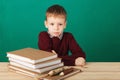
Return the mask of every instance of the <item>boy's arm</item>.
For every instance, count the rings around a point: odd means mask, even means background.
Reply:
[[[79,65],[82,66],[85,65],[85,58],[83,57],[76,56],[75,54],[70,56],[69,55],[66,55],[66,56],[59,56],[60,58],[62,58],[62,61],[64,62],[64,65],[66,65],[66,66],[74,66],[74,65]],[[75,55],[75,56],[74,56]],[[76,56],[76,57],[75,56]]]
[[[69,49],[71,50],[72,54],[72,56],[77,57],[75,58],[80,57],[86,58],[86,56],[82,49],[76,41],[74,37],[72,35],[71,38],[69,42],[70,46],[69,44]]]
[[[41,32],[39,35],[38,45],[39,49],[51,52],[52,51],[50,45],[50,39],[48,34],[46,33],[48,32]]]
[[[85,54],[77,43],[73,36],[72,35],[71,33],[69,36],[69,49],[72,53],[72,55],[71,56],[65,55],[67,56],[58,56],[61,57],[65,64],[66,65],[76,65],[76,59],[77,60],[78,61],[79,60],[81,59],[80,58],[82,58],[85,60],[86,55]],[[78,58],[79,58],[79,59],[78,60],[77,59]]]

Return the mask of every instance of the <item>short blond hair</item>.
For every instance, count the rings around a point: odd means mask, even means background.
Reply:
[[[56,16],[54,17],[58,16],[61,16],[65,18],[66,20],[67,16],[67,13],[65,9],[63,9],[65,8],[61,6],[56,4],[56,5],[51,6],[47,9],[46,14],[46,19],[47,21],[47,17],[50,16]]]

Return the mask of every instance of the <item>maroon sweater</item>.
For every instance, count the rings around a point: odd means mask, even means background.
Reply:
[[[77,57],[81,57],[85,58],[85,54],[79,46],[74,38],[71,33],[65,32],[64,32],[61,41],[60,39],[56,37],[50,38],[49,34],[47,33],[49,32],[44,32],[46,31],[42,32],[39,34],[39,39],[38,43],[39,49],[51,52],[51,50],[55,50],[58,55],[58,57],[62,58],[62,60],[64,63],[64,65],[69,65],[67,66],[72,65],[70,66],[75,65],[75,60]],[[72,54],[70,57],[68,54],[70,50],[72,53]]]

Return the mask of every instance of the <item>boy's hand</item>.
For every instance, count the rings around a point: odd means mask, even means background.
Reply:
[[[53,49],[52,52],[53,53],[57,54]]]
[[[75,59],[75,65],[78,66],[84,66],[85,64],[85,59],[83,57],[79,57]]]

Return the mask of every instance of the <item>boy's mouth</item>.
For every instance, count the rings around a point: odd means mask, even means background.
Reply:
[[[58,32],[54,32],[55,35],[59,35],[61,33]]]

